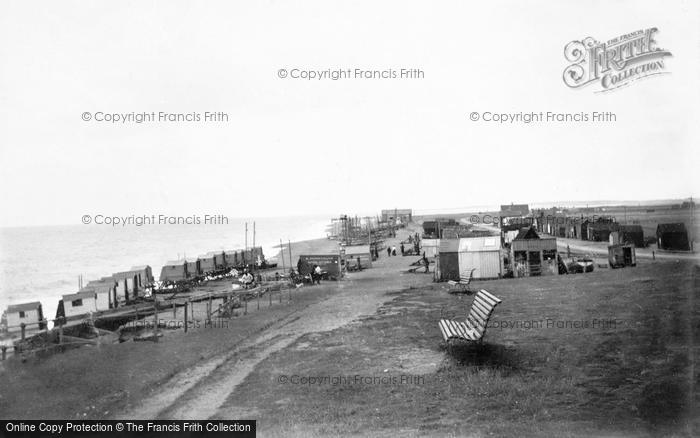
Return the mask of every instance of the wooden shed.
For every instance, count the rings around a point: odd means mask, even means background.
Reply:
[[[345,257],[346,263],[356,264],[358,256],[359,257],[362,268],[368,268],[372,266],[372,257],[370,249],[370,245],[353,245],[351,246],[347,246],[344,248],[345,252]]]
[[[457,281],[462,277],[468,277],[473,270],[472,278],[477,279],[493,279],[500,278],[503,273],[503,261],[501,253],[501,236],[485,236],[445,240],[441,240],[438,257],[438,278],[444,281],[451,280]]]
[[[666,223],[664,224],[658,224],[656,231],[658,249],[667,250],[690,251],[690,245],[687,230],[684,223]]]
[[[511,261],[513,269],[513,276],[518,277],[548,275],[557,275],[559,272],[559,263],[556,238],[552,237],[541,238],[534,227],[523,228],[511,242]]]
[[[5,313],[8,333],[15,334],[21,332],[22,324],[25,324],[25,334],[40,331],[46,329],[46,325],[43,314],[42,306],[40,302],[36,301],[11,305],[8,306]]]
[[[421,250],[425,253],[426,257],[431,258],[436,257],[439,252],[440,239],[425,239],[425,238],[421,240]]]

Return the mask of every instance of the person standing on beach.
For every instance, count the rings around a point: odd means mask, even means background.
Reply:
[[[321,269],[319,265],[315,265],[314,270],[313,272],[315,277],[316,283],[320,285],[321,283],[321,277],[322,273]]]
[[[358,271],[361,271],[362,270],[360,258],[361,257],[357,256],[356,259]]]
[[[429,261],[425,255],[424,253],[423,258],[423,262],[425,266],[425,273],[428,273],[429,271]]]
[[[397,255],[396,247],[394,245],[392,248],[392,255],[395,256]]]
[[[387,254],[390,258],[391,254],[391,247],[387,247]]]
[[[401,254],[403,257],[405,254],[405,249],[403,241],[400,246]]]

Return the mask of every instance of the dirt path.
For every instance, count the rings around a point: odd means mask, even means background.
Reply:
[[[383,303],[389,300],[385,293],[402,289],[411,285],[430,282],[430,276],[417,274],[399,274],[414,258],[386,257],[377,262],[373,268],[362,272],[349,274],[347,279],[338,283],[329,283],[327,287],[335,287],[337,292],[330,299],[322,300],[293,312],[264,331],[248,339],[229,352],[203,361],[196,366],[176,374],[160,387],[156,392],[130,411],[119,415],[118,418],[149,419],[203,419],[215,416],[222,418],[236,418],[236,412],[219,412],[228,397],[235,392],[238,385],[254,370],[257,365],[271,355],[289,346],[302,336],[309,333],[329,331],[345,325],[362,316],[374,314]]]

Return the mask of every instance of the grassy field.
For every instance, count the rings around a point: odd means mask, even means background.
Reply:
[[[697,372],[700,307],[697,302],[698,268],[691,263],[646,262],[635,268],[596,271],[590,274],[481,282],[476,284],[503,298],[481,348],[459,345],[446,349],[436,324],[441,315],[463,316],[468,309],[472,298],[447,294],[440,285],[406,290],[389,296],[378,314],[328,333],[309,334],[261,363],[227,402],[231,408],[259,420],[263,436],[355,434],[359,435],[552,436],[644,436],[689,435],[700,430],[697,412]],[[318,382],[304,384],[303,377],[318,377]]]

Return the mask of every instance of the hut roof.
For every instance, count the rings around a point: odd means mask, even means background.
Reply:
[[[496,251],[500,251],[500,236],[488,236],[486,237],[463,238],[459,239],[459,252],[477,252]]]
[[[94,298],[95,296],[95,292],[93,291],[82,291],[84,292],[79,292],[72,294],[66,294],[62,296],[62,298],[64,302],[87,298]]]
[[[18,304],[8,305],[7,309],[7,313],[16,313],[22,311],[26,311],[35,310],[41,307],[41,303],[37,301],[33,302],[23,303]]]
[[[657,233],[679,233],[677,232],[687,233],[686,228],[684,223],[667,223],[663,224],[657,224]]]
[[[523,240],[536,239],[540,239],[539,235],[534,227],[528,227],[526,228],[521,228],[513,239],[514,240]]]

